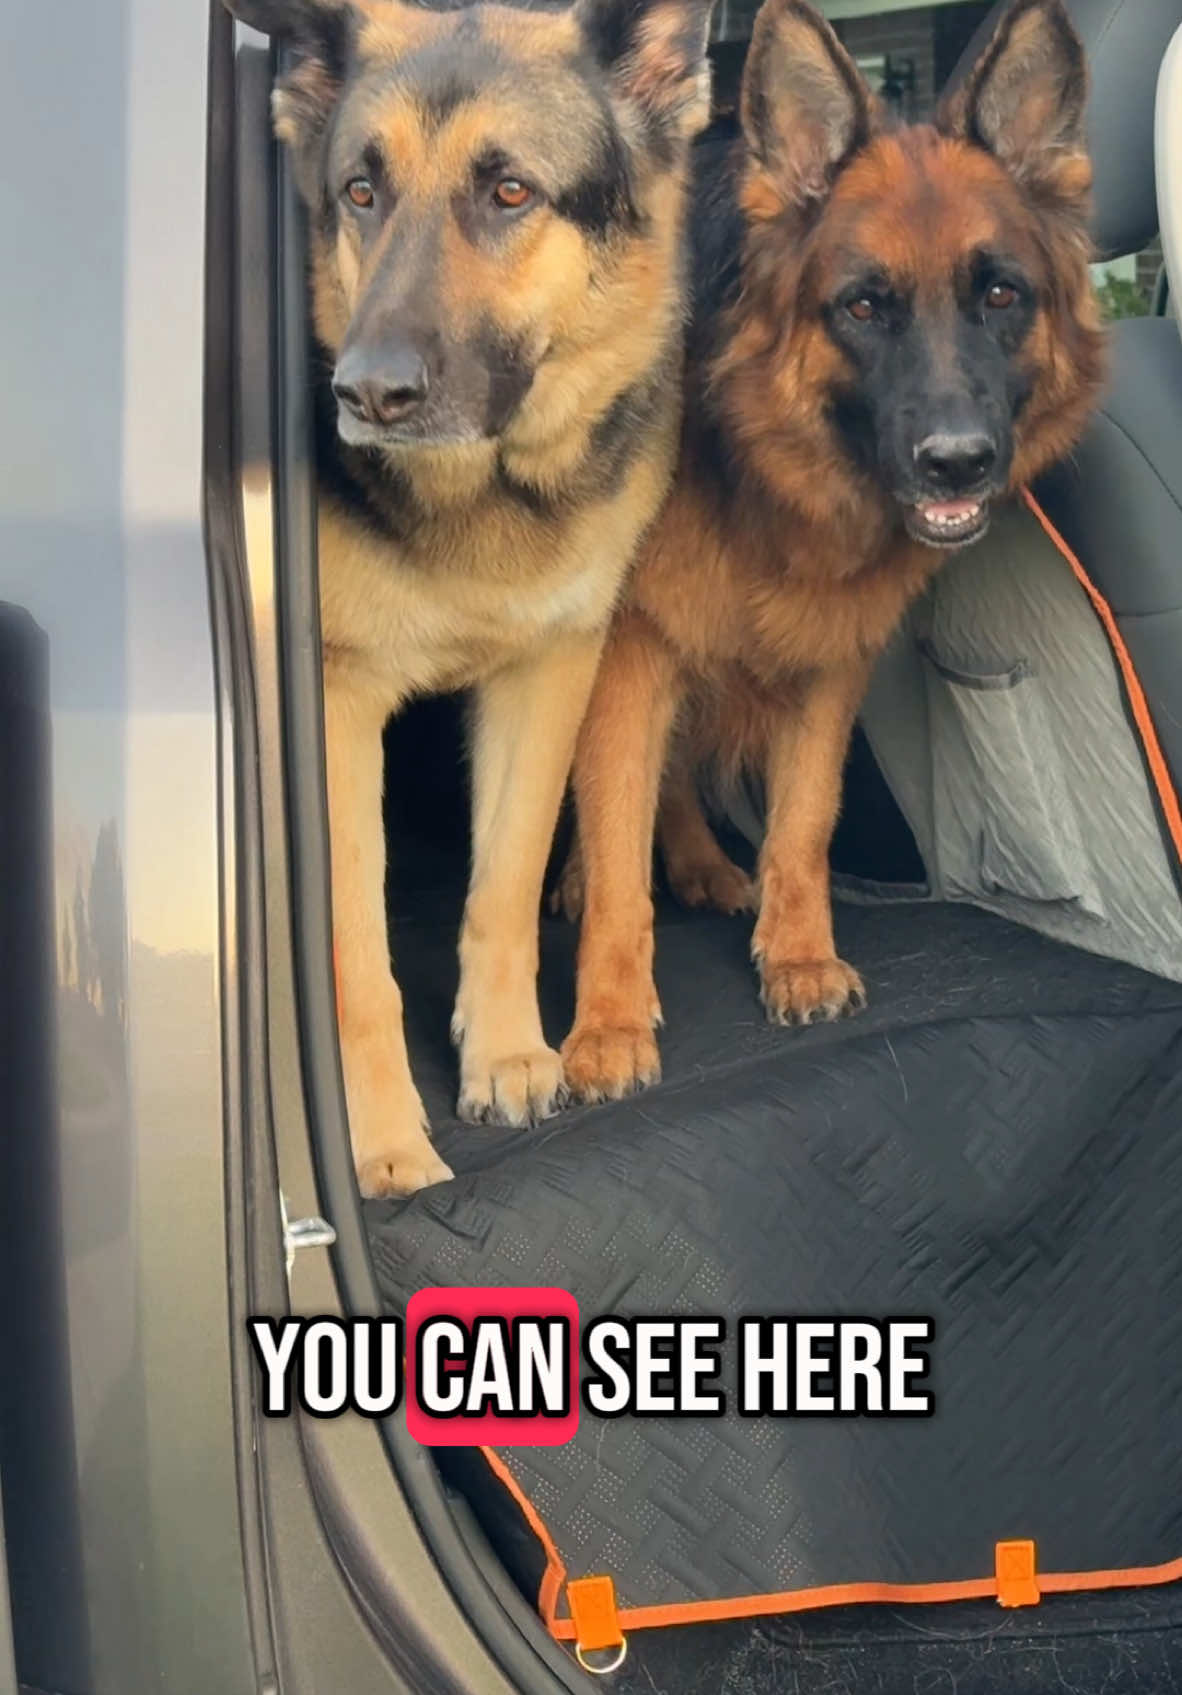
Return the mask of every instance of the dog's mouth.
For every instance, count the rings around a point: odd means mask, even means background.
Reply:
[[[374,450],[428,448],[437,450],[455,447],[468,448],[487,439],[486,433],[466,420],[458,419],[411,417],[386,425],[378,425],[359,420],[344,407],[339,407],[337,425],[340,439],[347,446]]]
[[[922,501],[904,506],[904,523],[912,538],[927,545],[940,548],[959,547],[979,539],[989,527],[990,505],[988,497],[945,501]]]

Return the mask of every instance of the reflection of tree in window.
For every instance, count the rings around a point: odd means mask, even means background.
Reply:
[[[81,870],[77,872],[73,902],[73,913],[78,992],[85,1001],[91,1001],[95,982],[85,895]]]
[[[124,1020],[126,983],[125,954],[125,904],[123,878],[115,822],[111,819],[99,829],[91,873],[87,915],[90,944],[93,950],[93,963],[101,997],[101,1008],[104,1018],[121,1024]]]
[[[64,908],[62,913],[61,934],[62,971],[61,981],[65,985],[70,985],[74,979],[74,960],[73,933],[71,928],[69,908]]]

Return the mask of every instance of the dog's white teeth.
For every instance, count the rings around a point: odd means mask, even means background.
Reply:
[[[960,527],[977,519],[981,511],[981,504],[974,502],[963,502],[944,505],[920,506],[918,510],[921,517],[926,523],[935,528],[947,528]]]

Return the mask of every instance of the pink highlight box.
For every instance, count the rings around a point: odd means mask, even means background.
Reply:
[[[560,1446],[574,1437],[579,1421],[580,1322],[577,1301],[567,1290],[551,1287],[468,1287],[425,1289],[412,1295],[406,1309],[406,1420],[409,1433],[420,1443],[431,1446]],[[470,1361],[475,1321],[489,1318],[503,1321],[505,1337],[512,1337],[515,1319],[557,1319],[566,1321],[566,1409],[560,1414],[540,1410],[524,1416],[493,1411],[441,1413],[423,1405],[419,1380],[419,1337],[429,1320],[451,1318],[464,1328],[465,1361]],[[441,1372],[444,1382],[453,1375],[454,1367]]]

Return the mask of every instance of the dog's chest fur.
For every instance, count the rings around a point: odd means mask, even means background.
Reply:
[[[326,662],[344,667],[387,700],[390,709],[413,694],[462,689],[536,651],[538,645],[563,633],[590,632],[606,624],[637,541],[655,514],[668,478],[666,455],[652,452],[638,459],[612,497],[557,514],[537,515],[519,503],[479,500],[418,523],[412,536],[400,538],[379,528],[327,491],[322,492],[319,525],[321,623]]]
[[[938,568],[941,556],[900,536],[874,542],[809,525],[788,512],[734,510],[724,516],[705,492],[683,482],[677,486],[660,525],[643,552],[632,595],[679,653],[686,669],[704,679],[733,677],[736,668],[746,671],[760,688],[774,694],[790,690],[800,675],[856,662],[878,651],[907,604]]]

